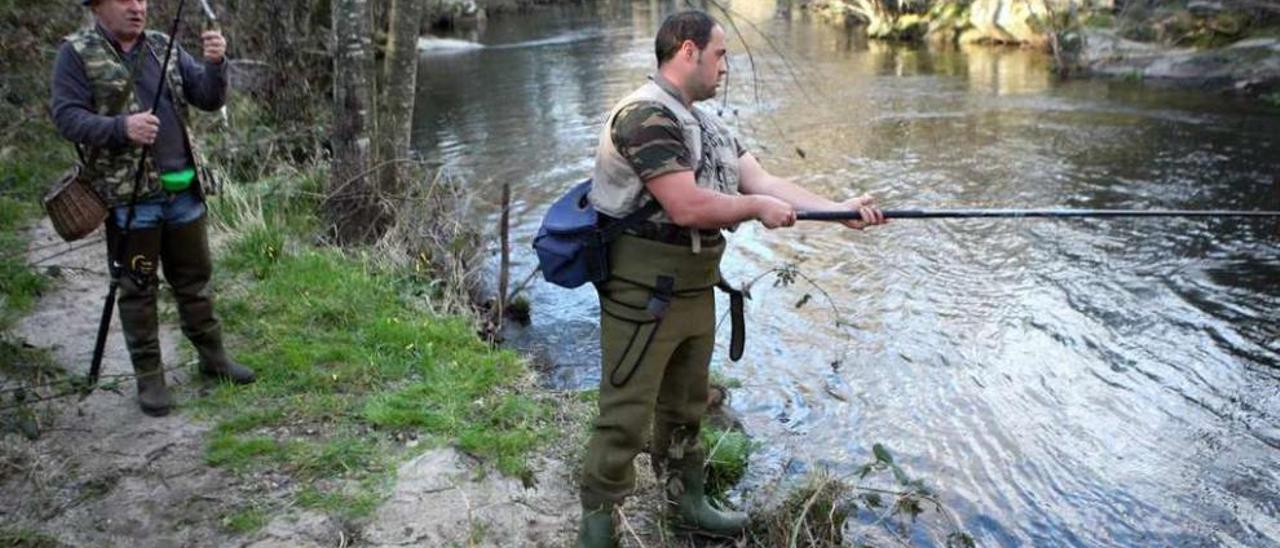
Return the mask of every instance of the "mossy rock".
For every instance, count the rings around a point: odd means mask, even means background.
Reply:
[[[893,26],[894,39],[910,41],[922,39],[928,29],[928,20],[923,16],[916,14],[906,14],[897,18]]]

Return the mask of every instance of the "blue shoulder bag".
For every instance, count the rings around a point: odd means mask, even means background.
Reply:
[[[627,229],[643,221],[661,209],[660,203],[653,199],[640,209],[603,227],[599,226],[599,215],[587,198],[592,184],[590,179],[576,185],[549,207],[533,243],[544,278],[551,283],[567,288],[575,288],[587,283],[599,283],[609,278],[608,245]]]

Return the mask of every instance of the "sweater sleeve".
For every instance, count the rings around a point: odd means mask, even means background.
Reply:
[[[125,127],[125,115],[105,116],[97,114],[93,93],[81,59],[69,43],[64,43],[60,48],[55,61],[51,90],[51,111],[54,124],[61,136],[77,144],[86,146],[118,148],[129,144]]]
[[[180,47],[177,51],[183,78],[184,95],[192,105],[203,110],[212,111],[221,108],[225,103],[228,95],[229,83],[226,77],[226,68],[229,62],[225,57],[221,63],[213,64],[203,60],[197,60]]]

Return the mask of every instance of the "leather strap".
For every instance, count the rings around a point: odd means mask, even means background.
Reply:
[[[717,288],[729,295],[730,301],[731,334],[730,347],[730,359],[735,362],[740,360],[744,353],[745,347],[745,299],[749,298],[749,294],[742,290],[737,289],[722,279],[717,284]]]
[[[674,278],[669,276],[658,276],[656,279],[655,287],[647,306],[647,310],[656,320],[662,320],[670,306],[670,302],[674,293]]]

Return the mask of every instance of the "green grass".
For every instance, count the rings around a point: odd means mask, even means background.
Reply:
[[[714,386],[716,385],[731,389],[740,389],[743,385],[741,379],[734,377],[727,377],[719,368],[710,370],[710,384]]]
[[[41,435],[41,424],[49,424],[53,412],[47,404],[33,403],[41,398],[60,393],[72,391],[75,385],[64,369],[55,361],[49,349],[28,347],[0,333],[0,375],[9,381],[6,385],[12,387],[20,385],[38,387],[29,390],[15,391],[10,390],[0,391],[0,408],[8,408],[0,410],[0,438],[12,433],[19,433],[33,440]]]
[[[276,264],[284,248],[284,236],[281,232],[262,226],[248,228],[232,245],[231,251],[223,262],[224,267],[239,272],[244,272],[256,279],[265,279]]]
[[[24,129],[34,134],[32,140],[15,139],[11,142],[0,141],[0,331],[7,331],[13,323],[30,309],[39,293],[45,289],[47,280],[28,265],[26,251],[29,239],[26,229],[40,218],[42,213],[39,203],[44,188],[56,178],[60,170],[70,166],[69,160],[49,150],[56,146],[70,149],[67,144],[59,144],[47,124],[28,124],[37,127]],[[9,109],[0,107],[0,116]]]
[[[264,527],[269,521],[269,514],[263,505],[252,504],[237,509],[223,516],[221,525],[232,533],[247,534],[255,532]]]
[[[348,489],[327,489],[311,486],[304,488],[297,497],[296,502],[301,507],[339,515],[361,517],[370,515],[382,502],[381,494],[389,483],[385,476],[377,478],[372,478],[359,483]]]
[[[215,437],[209,442],[206,455],[206,464],[217,467],[225,467],[233,470],[242,471],[262,464],[278,464],[284,460],[288,452],[284,444],[272,437],[228,434],[222,434]]]
[[[1280,92],[1275,92],[1262,96],[1263,100],[1273,106],[1280,107]]]
[[[375,253],[353,253],[307,245],[315,203],[303,189],[319,180],[318,176],[274,180],[230,190],[213,209],[230,237],[220,255],[219,282],[222,288],[218,305],[235,356],[258,372],[258,382],[247,386],[220,385],[192,404],[196,413],[213,421],[205,462],[237,472],[284,471],[300,484],[292,503],[354,518],[368,515],[381,500],[398,462],[414,453],[396,440],[418,438],[427,446],[447,443],[487,460],[506,475],[528,475],[527,455],[550,438],[549,405],[520,392],[527,369],[514,353],[486,346],[466,318],[433,316],[423,311],[413,277],[367,258]]]
[[[64,545],[53,537],[44,533],[32,530],[20,528],[16,528],[0,527],[0,548],[54,548]]]
[[[736,431],[721,430],[704,423],[703,427],[700,431],[701,441],[707,452],[707,492],[712,497],[721,498],[745,476],[753,443],[746,434]]]

